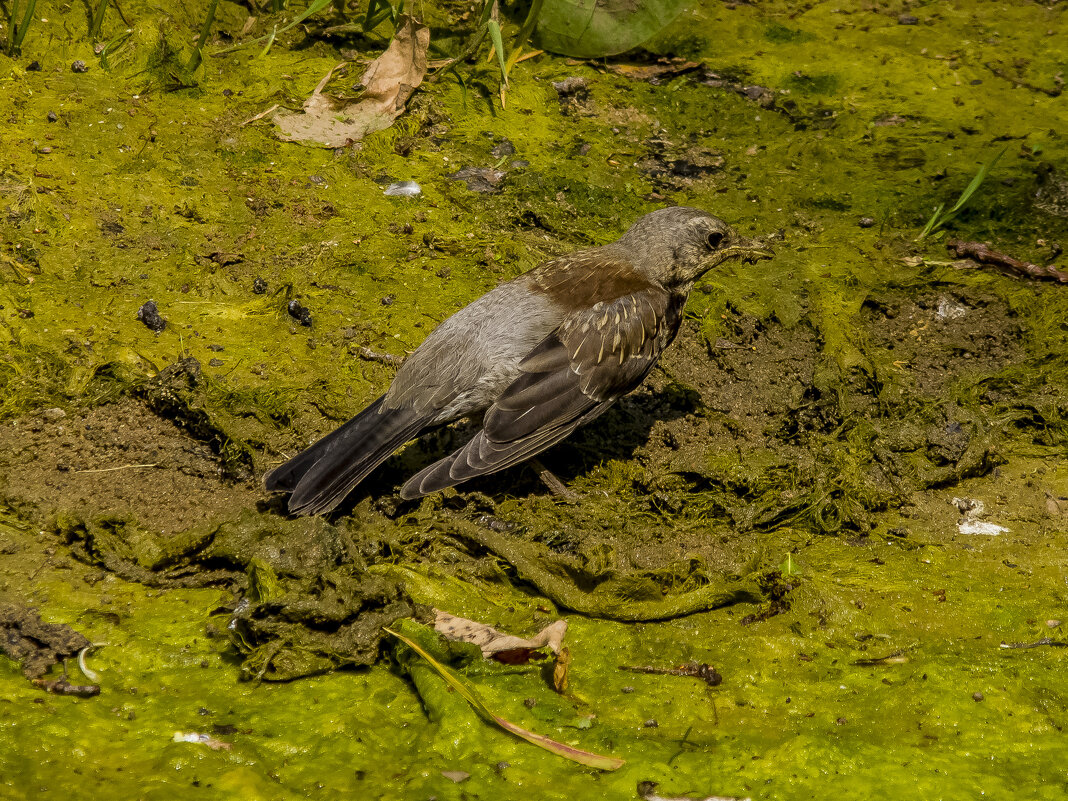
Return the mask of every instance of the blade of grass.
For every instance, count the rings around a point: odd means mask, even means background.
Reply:
[[[133,29],[127,29],[120,33],[106,43],[99,53],[99,57],[101,65],[105,70],[109,70],[108,57],[116,48],[132,35]]]
[[[922,240],[924,238],[934,229],[938,221],[939,217],[945,205],[944,203],[938,205],[922,231],[918,239]]]
[[[514,44],[514,48],[507,61],[506,67],[508,74],[517,61],[522,51],[522,50],[533,31],[541,10],[543,0],[533,0],[529,12],[517,37]]]
[[[990,159],[983,163],[968,185],[951,208],[943,213],[944,204],[940,204],[921,232],[917,240],[921,240],[941,227],[954,218],[959,211],[964,207],[980,187],[989,173],[1007,150],[1007,146]]]
[[[9,43],[10,43],[9,52],[12,53],[19,52],[33,17],[36,0],[28,0],[21,24],[18,26],[17,33],[13,25],[15,16],[17,12],[17,3],[13,3],[10,22],[11,23]]]
[[[504,57],[504,50],[501,30],[499,24],[496,20],[490,19],[486,23],[490,39],[496,52],[498,63],[501,73],[502,83],[507,87],[508,78],[506,65]]]
[[[617,769],[624,764],[623,760],[596,754],[572,747],[549,738],[529,731],[494,714],[468,685],[444,665],[436,660],[420,646],[410,639],[386,627],[385,631],[399,639],[430,664],[454,691],[466,700],[481,717],[518,737],[553,753],[586,766],[608,771]]]
[[[332,0],[316,0],[312,4],[287,25],[281,28],[276,28],[270,33],[229,48],[219,51],[215,55],[219,56],[234,52],[250,45],[270,39],[272,43],[277,36],[286,32],[331,4]]]
[[[194,51],[185,69],[186,74],[190,75],[195,71],[202,61],[202,49],[208,38],[218,4],[218,0],[213,0],[209,6],[197,41],[194,47]]]
[[[92,20],[89,35],[91,40],[96,40],[100,35],[104,18],[108,4],[108,0],[100,0]]]
[[[16,17],[18,9],[18,0],[11,0],[11,6],[9,10],[8,23],[8,40],[6,50],[7,55],[14,55],[15,49],[15,38],[17,34],[17,28]]]

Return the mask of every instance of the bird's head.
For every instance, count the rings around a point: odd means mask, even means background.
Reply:
[[[738,257],[748,262],[771,258],[774,254],[760,242],[743,237],[724,221],[699,209],[687,207],[670,207],[651,212],[640,218],[616,243],[624,249],[628,259],[649,277],[668,287],[688,287],[709,270],[732,258]]]

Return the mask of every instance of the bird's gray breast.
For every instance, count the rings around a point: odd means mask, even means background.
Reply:
[[[401,367],[385,398],[385,406],[393,408],[405,406],[421,411],[440,410],[434,422],[443,422],[486,409],[519,374],[519,362],[563,320],[563,310],[542,293],[537,291],[526,276],[520,276],[479,298],[438,325]]]

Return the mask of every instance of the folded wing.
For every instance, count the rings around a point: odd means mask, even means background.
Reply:
[[[520,363],[521,374],[486,412],[483,429],[458,451],[424,469],[405,484],[400,494],[406,498],[418,497],[479,476],[510,467],[547,449],[569,435],[576,428],[600,415],[611,403],[640,384],[674,334],[681,309],[673,306],[673,298],[659,286],[652,286],[572,313]]]

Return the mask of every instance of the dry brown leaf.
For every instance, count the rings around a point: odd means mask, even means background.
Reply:
[[[365,90],[356,102],[345,102],[324,94],[323,90],[339,66],[334,68],[320,83],[299,112],[283,111],[274,116],[274,121],[280,128],[279,137],[284,140],[334,147],[341,147],[357,142],[369,134],[389,127],[404,110],[406,102],[422,82],[427,69],[427,53],[430,37],[428,27],[406,15],[400,15],[396,32],[386,51],[369,65],[361,80]]]
[[[528,639],[506,634],[496,630],[485,624],[454,616],[446,612],[436,610],[434,629],[449,640],[468,642],[479,645],[484,658],[490,658],[493,654],[521,649],[535,649],[547,647],[554,653],[559,653],[567,627],[566,621],[560,619],[546,627],[533,637]]]
[[[560,694],[564,694],[567,690],[569,686],[569,670],[572,660],[569,648],[565,646],[557,652],[553,667],[553,682],[554,690]]]

